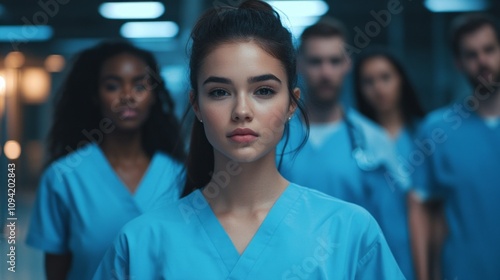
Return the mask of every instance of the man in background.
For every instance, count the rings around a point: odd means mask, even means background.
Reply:
[[[466,98],[452,105],[431,113],[424,122],[420,136],[420,140],[427,143],[427,157],[423,163],[417,167],[415,175],[416,199],[411,204],[411,221],[415,248],[419,250],[416,265],[421,279],[426,279],[432,274],[431,278],[450,279],[500,279],[500,216],[500,55],[500,33],[495,21],[488,16],[475,14],[461,16],[454,21],[452,31],[452,45],[456,65],[466,76],[473,87],[473,92]],[[437,268],[437,274],[431,273],[428,265],[433,254],[439,254],[440,264]],[[440,211],[431,211],[431,204],[441,204]],[[430,229],[426,232],[419,232],[423,228]],[[429,252],[435,244],[436,250]]]
[[[413,273],[407,216],[406,193],[409,184],[400,178],[395,178],[396,162],[394,148],[388,136],[383,129],[354,110],[343,105],[340,101],[341,93],[344,81],[351,68],[351,59],[346,51],[347,32],[341,23],[333,19],[325,19],[305,29],[301,37],[298,60],[298,69],[305,83],[305,103],[310,123],[310,132],[308,140],[302,148],[298,150],[306,135],[304,121],[295,116],[290,122],[290,137],[283,140],[277,151],[277,161],[282,175],[289,180],[298,184],[315,189],[343,200],[357,204],[367,209],[376,218],[401,269],[408,279],[413,279]]]

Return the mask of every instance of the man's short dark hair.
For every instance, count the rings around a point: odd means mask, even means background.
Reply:
[[[491,26],[493,29],[495,34],[498,41],[500,41],[500,30],[496,21],[494,18],[486,14],[479,14],[466,14],[459,16],[452,21],[451,30],[451,45],[455,56],[458,57],[460,52],[460,43],[464,36],[472,33],[485,26]]]
[[[329,17],[325,17],[316,23],[306,28],[301,35],[300,40],[299,52],[302,52],[304,47],[305,42],[309,39],[315,37],[329,38],[330,37],[339,37],[345,41],[348,36],[347,30],[342,22],[334,18]]]

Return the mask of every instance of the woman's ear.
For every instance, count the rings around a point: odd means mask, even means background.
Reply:
[[[196,116],[199,121],[202,121],[201,115],[197,99],[195,94],[193,90],[191,90],[189,94],[189,97],[190,103]]]
[[[294,87],[293,93],[294,99],[291,100],[289,110],[289,117],[291,117],[294,113],[298,106],[299,105],[295,102],[299,100],[300,100],[300,96],[301,92],[299,88],[297,86],[295,89]]]

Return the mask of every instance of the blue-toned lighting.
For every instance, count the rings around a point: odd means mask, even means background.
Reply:
[[[21,25],[17,26],[0,26],[0,42],[18,42],[41,41],[45,41],[50,39],[53,35],[53,30],[51,26],[45,25]]]
[[[163,66],[161,69],[161,76],[165,81],[171,95],[172,100],[174,100],[175,105],[175,109],[174,113],[179,119],[183,118],[185,113],[185,109],[189,103],[189,98],[187,93],[186,95],[186,89],[190,87],[189,83],[187,66],[184,63],[179,65],[175,65]]]
[[[5,8],[1,3],[0,5],[0,16],[2,16],[5,12]]]
[[[323,1],[317,0],[313,0],[309,1],[266,1],[280,13],[284,14],[288,17],[303,17],[320,16],[326,13],[329,9],[328,4]]]
[[[104,17],[110,19],[152,19],[160,17],[165,11],[164,5],[160,2],[110,2],[108,3],[104,3],[99,6],[99,13]]]
[[[178,115],[182,118],[182,114],[185,109],[188,100],[185,93],[186,88],[189,88],[189,82],[187,78],[188,70],[185,65],[171,65],[167,66],[162,66],[160,74],[164,80],[170,92],[172,98],[176,104],[175,108]]]
[[[174,37],[178,34],[179,29],[178,25],[174,22],[170,21],[157,21],[155,22],[128,22],[122,25],[120,32],[123,37],[128,38],[169,38]]]
[[[292,17],[283,19],[284,23],[287,24],[288,24],[294,27],[306,27],[312,25],[317,22],[320,18],[319,16],[311,16],[307,17]]]
[[[306,27],[311,25],[318,21],[322,15],[323,15],[327,12],[329,8],[328,4],[323,1],[267,1],[279,14],[283,24],[285,26],[290,30],[294,38],[298,38]]]
[[[484,10],[488,8],[489,4],[487,0],[426,0],[424,3],[425,7],[432,12],[458,12],[479,11]]]
[[[315,16],[313,17],[294,17],[286,19],[282,17],[282,21],[284,25],[288,27],[294,38],[299,38],[302,33],[306,27],[310,26],[317,22],[320,18],[319,16]]]

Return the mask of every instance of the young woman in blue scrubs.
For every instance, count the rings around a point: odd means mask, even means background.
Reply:
[[[296,80],[295,53],[289,31],[283,27],[277,14],[267,3],[255,0],[242,2],[238,7],[218,7],[210,10],[201,17],[192,31],[192,46],[190,62],[191,103],[197,118],[193,126],[184,198],[163,209],[143,215],[125,226],[99,266],[94,279],[261,279],[404,279],[375,220],[363,209],[313,190],[288,182],[278,172],[275,161],[275,149],[287,128],[287,122],[297,109],[303,113],[298,101],[300,92],[295,86]]]
[[[362,54],[356,62],[354,73],[357,106],[360,112],[383,127],[394,142],[399,162],[409,161],[410,154],[416,149],[414,140],[419,121],[424,117],[424,112],[419,103],[417,95],[401,63],[385,49],[373,49]],[[408,279],[413,279],[415,275],[412,258],[408,219],[407,190],[392,191],[384,195],[381,190],[373,195],[379,196],[376,200],[380,205],[378,214],[384,218],[378,220],[391,249],[400,267]],[[403,176],[411,177],[410,172]]]
[[[159,69],[152,54],[125,43],[103,43],[79,54],[60,91],[55,109],[54,121],[49,136],[49,164],[41,179],[27,240],[28,244],[45,252],[45,266],[47,279],[91,279],[102,257],[120,229],[125,223],[147,211],[177,200],[181,193],[183,151],[179,148],[179,125],[173,113],[173,103],[162,80],[158,77]]]

